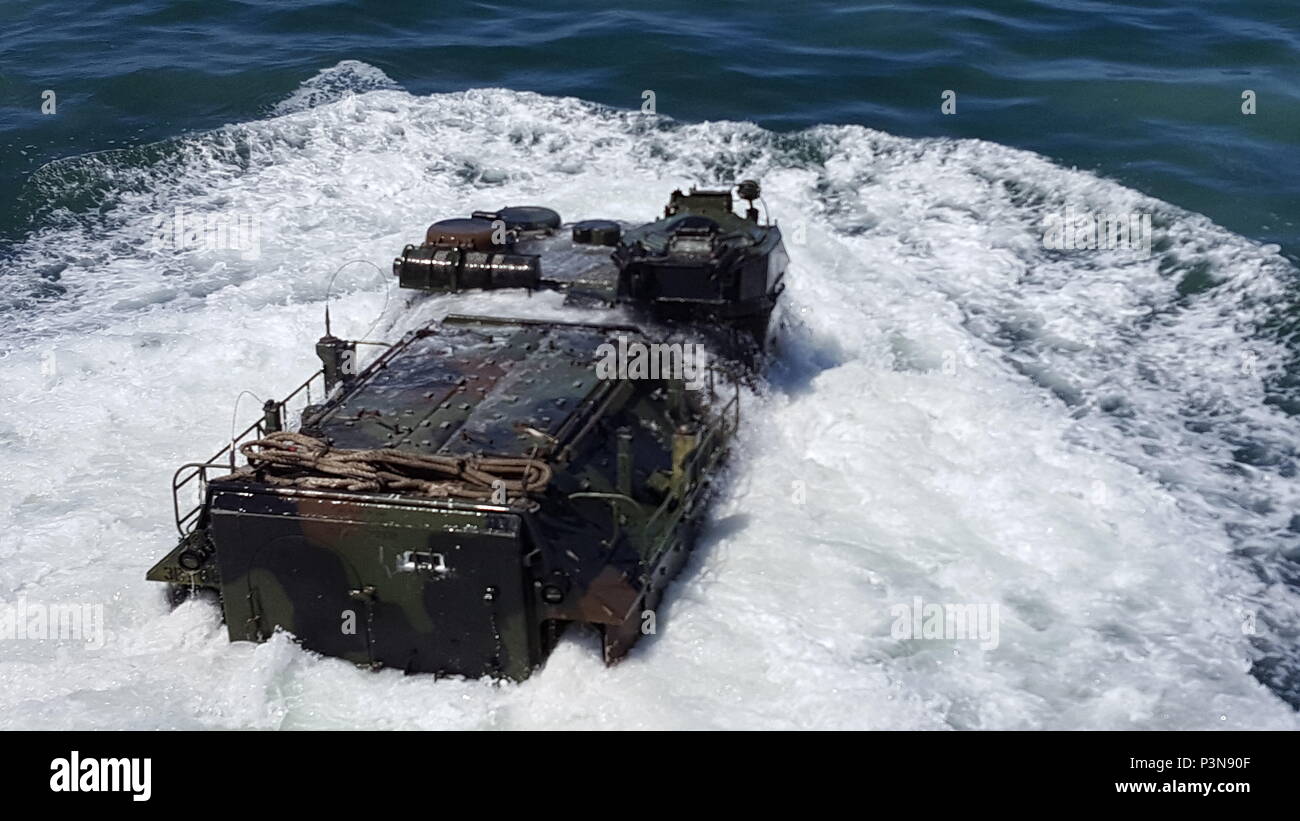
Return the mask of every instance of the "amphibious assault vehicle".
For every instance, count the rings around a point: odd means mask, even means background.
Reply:
[[[264,640],[280,628],[311,650],[366,665],[418,672],[524,679],[543,662],[568,624],[596,627],[611,664],[654,627],[654,609],[687,555],[740,414],[738,380],[759,360],[787,261],[778,227],[758,222],[759,184],[747,180],[736,187],[750,207],[736,216],[730,190],[674,192],[662,219],[632,228],[608,219],[566,224],[546,207],[514,207],[433,223],[421,244],[408,246],[393,264],[400,287],[433,293],[516,288],[563,291],[565,304],[621,306],[629,322],[610,324],[454,315],[409,331],[363,368],[356,366],[357,343],[326,334],[315,345],[323,367],[285,400],[266,402],[262,417],[209,460],[183,465],[172,479],[179,544],[146,575],[169,585],[175,602],[199,589],[217,592],[231,640]],[[306,400],[295,430],[286,425],[290,403]]]

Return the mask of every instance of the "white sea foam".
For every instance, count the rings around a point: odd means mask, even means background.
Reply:
[[[1298,440],[1294,423],[1262,406],[1262,383],[1284,360],[1255,328],[1291,270],[1272,252],[1176,208],[1027,153],[976,141],[902,139],[852,126],[782,136],[737,122],[683,125],[569,100],[493,89],[414,98],[360,63],[320,74],[271,118],[180,141],[150,160],[109,153],[38,177],[54,198],[86,176],[105,177],[112,205],[101,220],[67,217],[21,244],[0,272],[0,386],[0,601],[103,602],[107,644],[100,650],[59,642],[0,642],[0,727],[452,727],[1297,728],[1296,712],[1248,672],[1253,659],[1285,653],[1295,596],[1263,573],[1296,485],[1267,466],[1225,470],[1237,441],[1285,452]],[[653,635],[619,666],[605,670],[591,635],[572,633],[540,672],[522,686],[372,673],[304,652],[282,636],[264,645],[228,644],[213,605],[195,601],[172,612],[143,572],[173,544],[168,479],[177,464],[212,453],[229,434],[235,396],[245,388],[264,398],[285,392],[312,370],[327,280],[343,261],[362,258],[382,268],[433,219],[511,204],[544,203],[569,218],[651,219],[673,187],[761,177],[767,205],[786,229],[793,265],[781,315],[783,346],[768,389],[746,399],[746,419],[724,492],[695,558],[673,588]],[[335,331],[350,334],[384,335],[449,310],[564,317],[555,295],[492,294],[409,303],[367,265],[348,266],[337,280]],[[1038,222],[1067,203],[1092,212],[1150,211],[1156,215],[1157,250],[1152,259],[1045,251]],[[180,206],[194,213],[233,211],[261,216],[260,257],[182,248],[160,256],[149,244],[154,217]],[[986,650],[974,641],[893,639],[891,607],[924,601],[997,605],[1000,641]],[[1205,269],[1225,284],[1176,306],[1178,278]],[[32,306],[29,296],[41,272],[64,292],[58,300]],[[1249,611],[1259,612],[1255,645],[1242,629]],[[244,398],[240,426],[258,410]]]

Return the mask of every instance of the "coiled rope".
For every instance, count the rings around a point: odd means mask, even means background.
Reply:
[[[404,491],[432,497],[451,497],[490,502],[497,487],[515,496],[541,492],[554,476],[549,465],[537,459],[485,456],[420,455],[393,449],[353,450],[332,448],[326,441],[299,433],[283,431],[240,445],[239,450],[268,484],[355,491]]]

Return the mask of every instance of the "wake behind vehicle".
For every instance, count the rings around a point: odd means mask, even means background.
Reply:
[[[173,481],[180,543],[148,572],[148,579],[169,583],[175,598],[203,589],[217,592],[231,640],[260,641],[283,629],[308,649],[364,665],[452,675],[525,678],[544,661],[566,626],[577,623],[599,630],[607,663],[619,659],[650,629],[665,587],[684,564],[739,417],[738,379],[758,362],[787,263],[778,227],[758,222],[758,184],[747,180],[737,190],[750,204],[744,217],[734,214],[731,191],[674,191],[662,220],[629,228],[608,219],[565,224],[548,208],[516,207],[433,223],[420,245],[408,246],[393,265],[401,287],[436,293],[514,288],[559,290],[572,306],[622,305],[631,322],[609,324],[457,315],[411,330],[358,373],[355,343],[326,334],[315,346],[323,367],[283,402],[268,402],[260,419],[209,460],[180,467]],[[287,429],[286,404],[314,388],[325,398],[304,408],[296,430]],[[180,496],[198,490],[197,506],[186,510]]]

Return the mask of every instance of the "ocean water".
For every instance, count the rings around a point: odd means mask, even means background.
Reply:
[[[1280,3],[1155,4],[1141,11],[1092,2],[690,8],[521,10],[502,5],[302,4],[152,3],[7,6],[3,13],[0,154],[6,197],[0,275],[0,603],[103,604],[105,644],[0,640],[0,727],[455,727],[1278,728],[1300,728],[1300,594],[1295,373],[1296,201],[1296,13]],[[329,276],[349,259],[385,264],[435,218],[509,204],[543,202],[570,218],[651,219],[673,187],[760,177],[767,207],[785,228],[792,262],[770,382],[745,398],[746,420],[711,523],[648,639],[622,664],[605,670],[591,636],[569,635],[542,671],[522,685],[370,673],[304,652],[283,636],[263,645],[228,644],[215,607],[194,601],[172,611],[142,574],[174,541],[167,479],[178,463],[206,456],[256,413],[256,399],[283,394],[312,370]],[[349,266],[335,284],[334,327],[345,335],[390,334],[451,310],[562,317],[558,299],[501,293],[407,302],[366,265]],[[1152,215],[1152,253],[1051,251],[1042,242],[1044,219],[1065,210]],[[998,643],[895,639],[893,608],[916,601],[998,606]],[[158,229],[176,214],[256,216],[256,251],[157,248]],[[957,90],[958,115],[939,114],[940,91]],[[1258,114],[1240,114],[1242,87],[1258,92]],[[40,114],[40,90],[56,90],[57,113]],[[642,113],[643,91],[654,90],[657,114]]]

